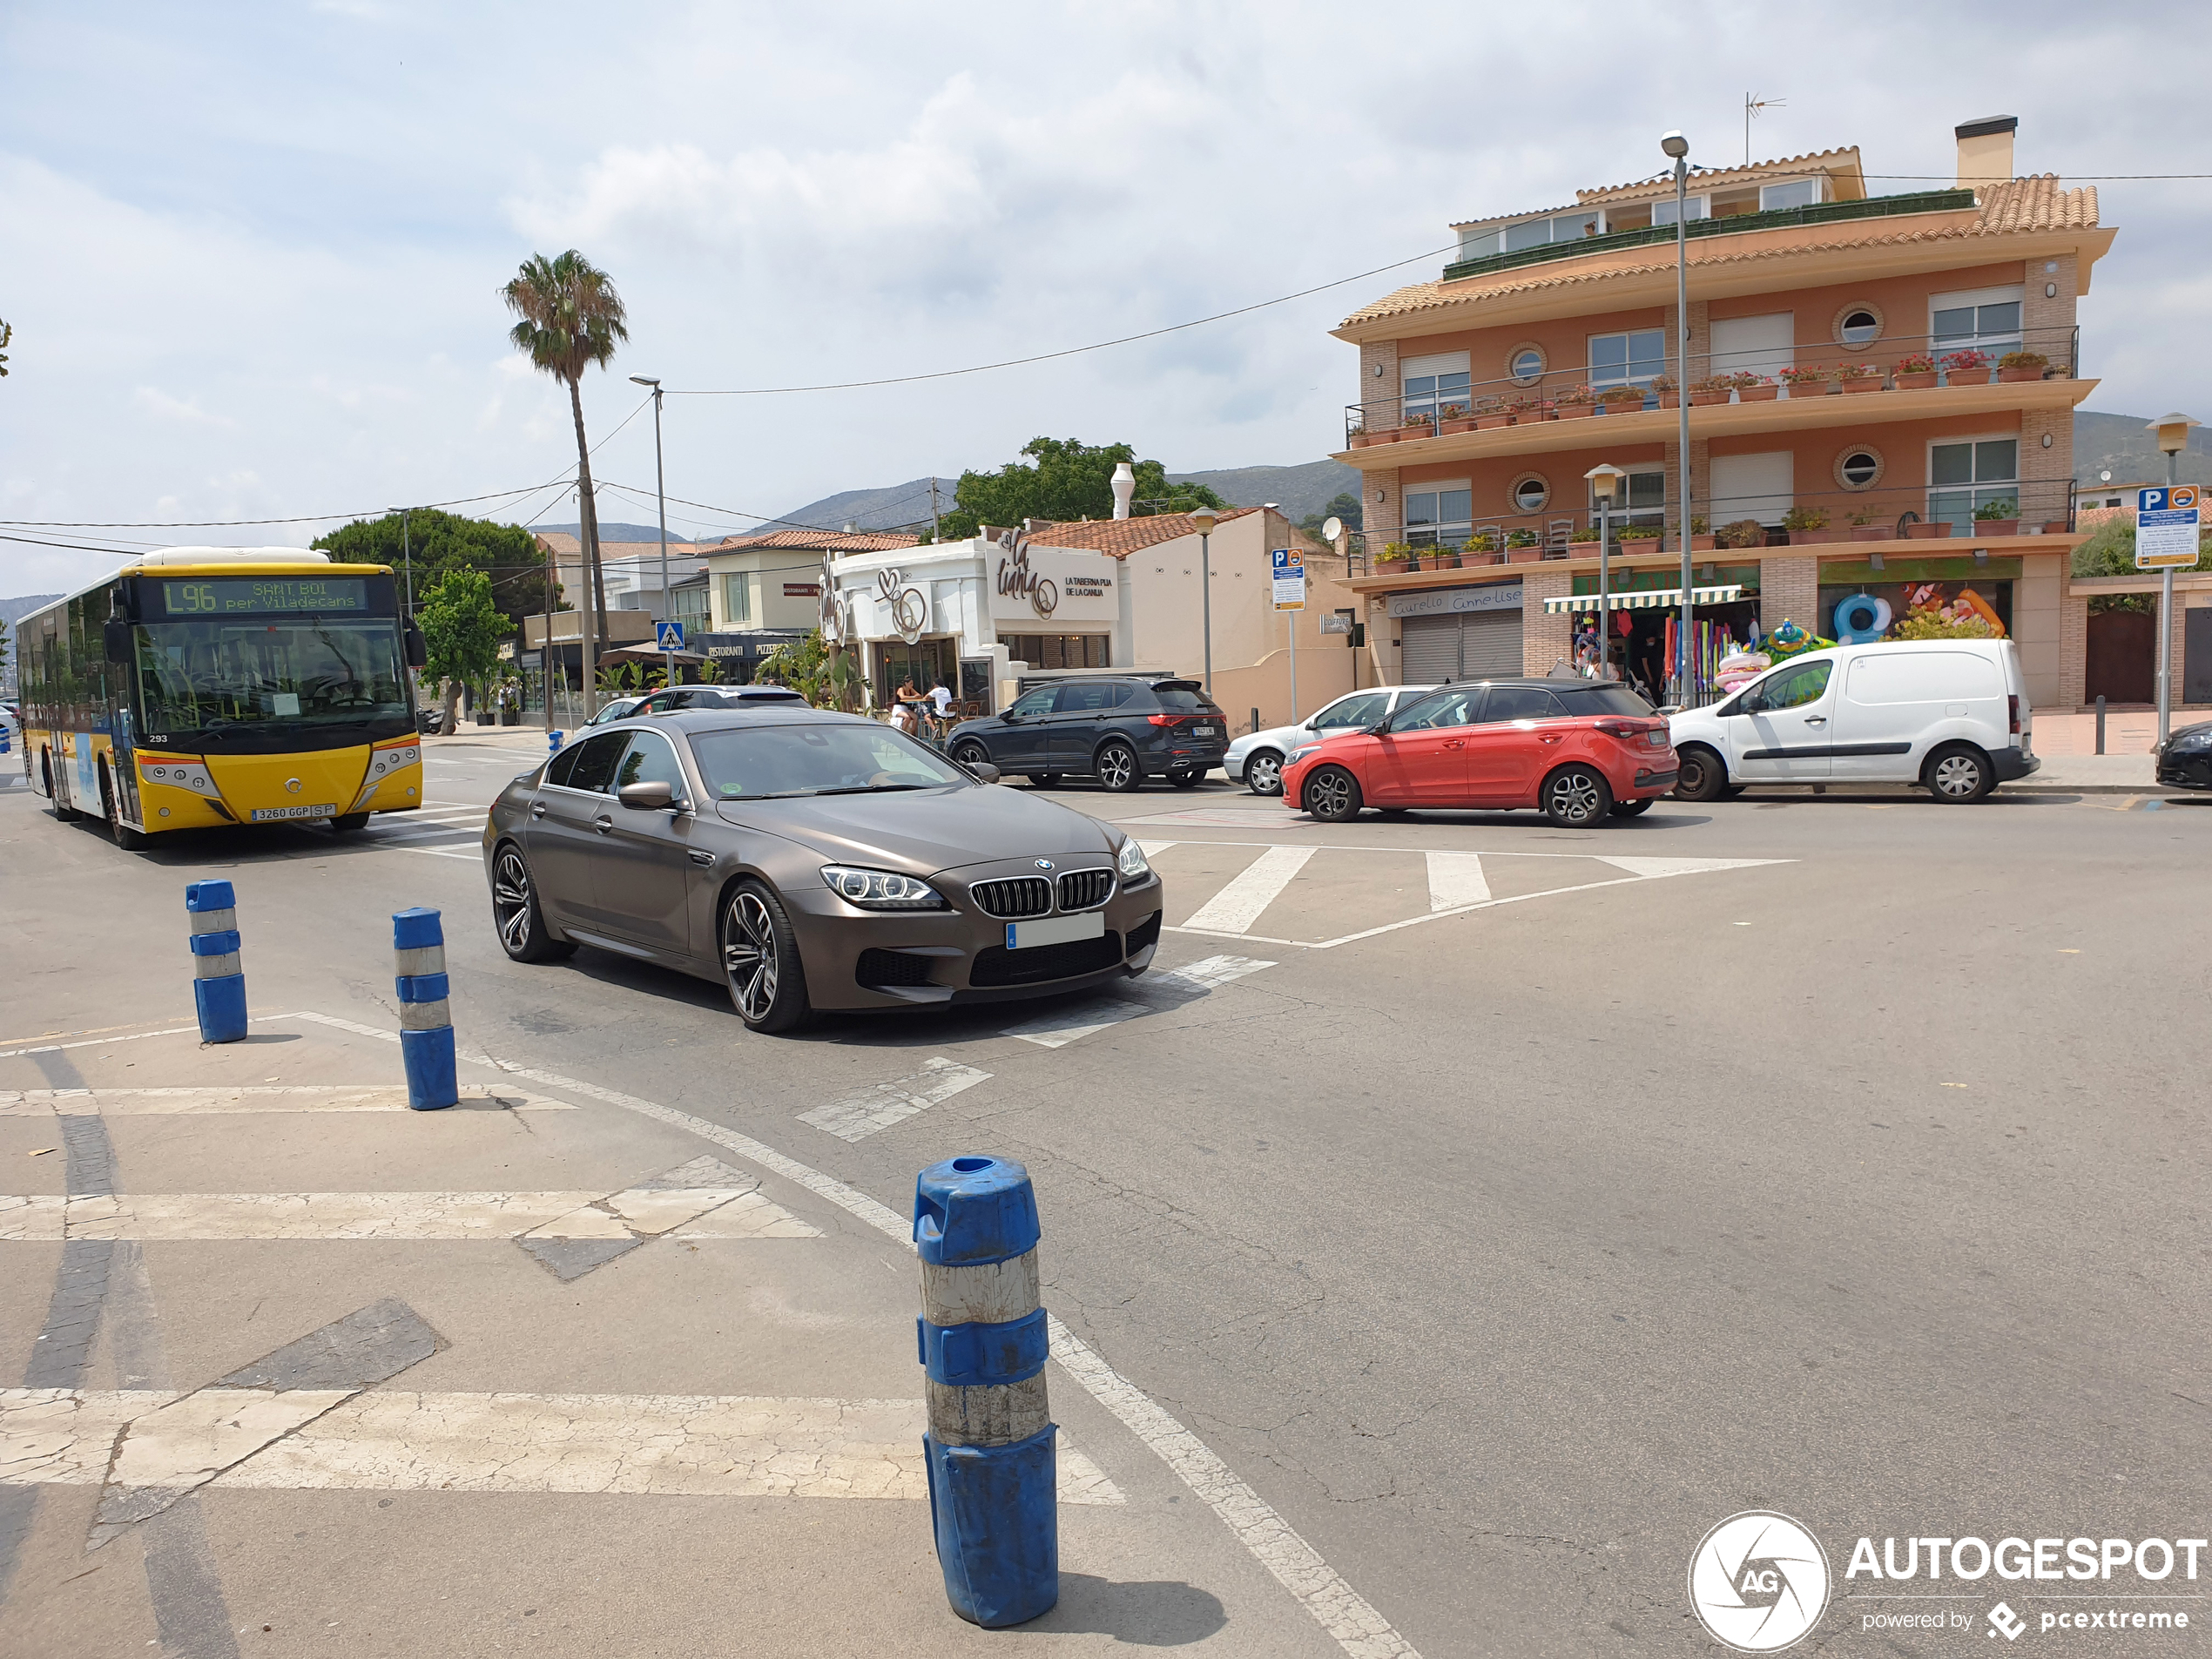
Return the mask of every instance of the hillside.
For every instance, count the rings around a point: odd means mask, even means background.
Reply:
[[[2101,485],[2100,473],[2109,470],[2113,484],[2164,482],[2167,459],[2156,446],[2155,433],[2146,429],[2151,417],[2080,410],[2074,416],[2076,480],[2087,489]],[[2212,427],[2191,431],[2188,446],[2179,459],[2179,482],[2194,483],[2212,483]]]

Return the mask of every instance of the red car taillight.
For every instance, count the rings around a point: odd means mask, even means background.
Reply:
[[[1595,723],[1595,729],[1624,741],[1634,741],[1652,728],[1645,725],[1623,719],[1600,719]]]
[[[2007,699],[2008,706],[2009,732],[2017,736],[2021,731],[2020,711],[2020,699],[2017,694],[2008,694]]]

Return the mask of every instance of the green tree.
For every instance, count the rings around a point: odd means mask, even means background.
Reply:
[[[606,604],[587,439],[581,405],[580,381],[585,369],[595,364],[604,368],[626,336],[626,311],[609,277],[573,248],[551,260],[534,253],[502,292],[508,306],[520,319],[509,332],[510,343],[529,356],[534,367],[560,381],[569,389],[577,450],[580,515],[589,591],[584,610],[584,646],[587,661],[595,663],[604,629]],[[597,706],[592,675],[586,673],[586,704]]]
[[[397,574],[411,564],[415,591],[420,597],[455,569],[475,569],[490,578],[495,604],[513,616],[538,615],[543,611],[548,563],[528,529],[510,524],[498,524],[425,508],[408,511],[403,541],[401,515],[394,513],[374,520],[358,520],[314,540],[310,546],[328,552],[335,562],[389,564]],[[569,609],[556,583],[556,610]]]
[[[1076,441],[1038,437],[1024,446],[1021,453],[1030,460],[1010,462],[995,473],[964,471],[954,491],[954,509],[941,515],[942,538],[954,541],[975,535],[981,526],[1016,527],[1028,518],[1057,522],[1110,517],[1114,509],[1111,480],[1117,463],[1130,462],[1136,480],[1134,511],[1144,515],[1189,511],[1202,505],[1219,509],[1228,506],[1211,489],[1192,482],[1170,483],[1162,462],[1137,460],[1130,444],[1089,446]]]
[[[500,667],[499,646],[513,624],[495,607],[489,577],[480,570],[463,566],[453,568],[423,596],[418,618],[427,647],[425,672],[445,680],[443,727],[448,732],[456,729],[458,704],[462,687],[469,688],[481,704],[484,685]]]
[[[2103,521],[2072,555],[2072,574],[2076,577],[2088,577],[2141,574],[2134,566],[2135,524],[2132,516],[2116,512]],[[2200,535],[2200,555],[2195,568],[2199,570],[2212,570],[2212,536]]]
[[[1358,496],[1349,492],[1339,492],[1320,512],[1310,515],[1301,522],[1300,528],[1317,540],[1321,540],[1321,527],[1330,516],[1340,519],[1347,529],[1357,530],[1364,529],[1362,505]]]
[[[855,660],[852,653],[831,651],[819,629],[809,631],[802,639],[779,644],[760,658],[756,677],[762,683],[778,683],[799,691],[817,705],[851,709],[862,688]]]

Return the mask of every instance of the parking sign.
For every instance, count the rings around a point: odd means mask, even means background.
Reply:
[[[2195,485],[2179,485],[2140,489],[2134,562],[2139,570],[2194,567],[2199,556],[2200,490]]]
[[[663,652],[678,651],[685,649],[685,624],[673,622],[664,622],[657,624],[657,640],[656,650]]]
[[[1271,561],[1274,608],[1278,610],[1301,611],[1305,606],[1306,594],[1305,579],[1301,550],[1278,547],[1271,550]]]

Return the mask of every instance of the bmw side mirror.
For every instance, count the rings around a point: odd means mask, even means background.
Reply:
[[[132,626],[126,618],[114,616],[106,621],[104,630],[104,651],[105,658],[111,664],[128,665],[133,659],[133,644]]]
[[[1000,781],[1002,775],[1000,769],[988,761],[979,761],[968,764],[968,770],[981,782],[987,784],[995,784]]]
[[[651,780],[622,786],[617,792],[620,804],[625,808],[645,811],[666,811],[678,805],[673,786],[666,781]]]
[[[407,665],[412,669],[420,669],[427,664],[427,642],[419,627],[410,620],[405,627],[404,647]]]

